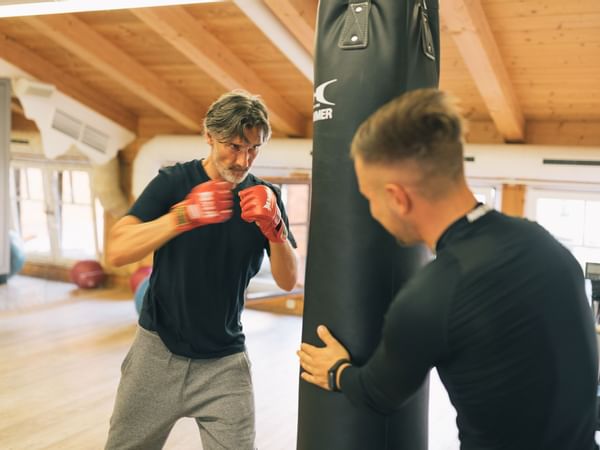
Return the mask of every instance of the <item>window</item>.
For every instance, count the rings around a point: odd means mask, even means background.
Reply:
[[[281,190],[281,195],[288,217],[290,229],[295,238],[297,245],[296,253],[298,264],[298,284],[303,286],[305,281],[305,275],[310,209],[310,200],[311,188],[309,179],[268,178],[268,181],[278,186]],[[260,271],[256,278],[252,281],[249,289],[252,291],[263,290],[277,290],[271,277],[269,260],[265,257]]]
[[[47,214],[48,209],[46,203],[45,190],[44,186],[45,182],[43,171],[39,168],[31,167],[11,167],[9,179],[13,214],[13,228],[19,232],[24,242],[26,254],[49,255],[51,246]]]
[[[527,199],[527,216],[531,219],[536,221],[543,226],[571,251],[584,269],[586,262],[600,262],[600,193],[592,192],[563,191],[553,190],[531,189]]]
[[[469,187],[473,193],[476,198],[478,202],[484,203],[492,208],[499,209],[500,203],[499,193],[500,191],[499,187],[495,185],[490,185],[479,182],[469,182]]]
[[[77,259],[98,259],[103,245],[103,209],[91,190],[89,167],[81,163],[74,164],[39,161],[25,161],[17,159],[11,161],[10,178],[10,188],[12,219],[12,227],[20,233],[24,242],[26,255],[29,259],[46,262],[65,264]]]
[[[56,172],[59,186],[59,207],[60,213],[59,217],[60,245],[62,256],[69,259],[80,259],[98,254],[103,242],[103,220],[97,221],[96,217],[102,217],[102,209],[98,200],[93,198],[90,184],[89,173],[81,170],[63,170]]]
[[[310,185],[308,181],[301,183],[284,183],[280,185],[282,194],[282,199],[284,203],[288,217],[291,230],[296,240],[297,246],[296,253],[298,257],[298,283],[304,285],[308,239],[309,218],[310,204]]]

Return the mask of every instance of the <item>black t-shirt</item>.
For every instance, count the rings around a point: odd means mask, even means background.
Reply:
[[[269,252],[269,242],[254,223],[247,223],[241,219],[239,191],[258,184],[267,185],[275,192],[283,220],[288,227],[288,221],[278,188],[250,174],[245,180],[233,190],[233,217],[226,222],[198,227],[177,236],[155,251],[152,272],[139,320],[140,326],[157,332],[170,351],[181,356],[203,359],[224,356],[244,350],[245,339],[240,318],[244,302],[244,294],[250,279],[259,271],[265,251]],[[158,174],[148,185],[128,213],[144,222],[153,220],[167,213],[174,204],[183,200],[194,186],[210,180],[200,161],[195,160],[161,169]],[[295,246],[294,236],[289,232],[289,241]]]
[[[569,252],[538,224],[492,211],[473,221],[463,217],[448,228],[437,244],[437,257],[400,290],[386,314],[382,340],[371,359],[362,367],[350,367],[341,374],[340,387],[353,403],[387,414],[394,411],[419,388],[431,368],[435,366],[456,410],[461,448],[465,450],[586,450],[594,448],[595,405],[598,368],[596,339],[591,311],[587,301],[581,267]]]

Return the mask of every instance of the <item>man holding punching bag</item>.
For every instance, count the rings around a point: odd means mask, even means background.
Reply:
[[[154,251],[153,269],[140,316],[136,337],[122,365],[122,374],[110,426],[107,449],[161,449],[176,421],[182,417],[194,417],[198,425],[204,449],[229,449],[250,450],[254,448],[254,403],[250,371],[240,319],[246,288],[251,278],[259,271],[265,250],[269,254],[273,278],[282,289],[291,290],[296,283],[297,271],[293,237],[288,234],[288,220],[277,188],[249,173],[261,145],[269,139],[271,132],[266,107],[258,98],[242,91],[235,91],[223,95],[210,106],[204,121],[205,137],[211,149],[209,157],[165,168],[152,180],[130,210],[111,230],[107,256],[110,263],[119,266],[137,261]]]
[[[455,407],[462,449],[468,450],[590,450],[596,448],[594,442],[598,364],[595,333],[580,266],[568,250],[539,225],[525,220],[509,217],[478,203],[466,184],[463,167],[462,119],[446,93],[433,89],[419,89],[403,95],[380,108],[360,126],[353,139],[351,151],[360,190],[369,202],[371,215],[402,244],[425,243],[437,256],[401,289],[386,313],[381,341],[371,358],[361,368],[353,364],[351,354],[334,338],[324,324],[316,328],[324,348],[303,343],[299,352],[303,380],[326,389],[343,392],[353,404],[386,414],[397,410],[421,385],[432,367],[436,367]]]

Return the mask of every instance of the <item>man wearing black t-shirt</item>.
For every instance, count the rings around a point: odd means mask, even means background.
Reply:
[[[204,449],[254,449],[254,404],[250,372],[240,317],[244,302],[244,294],[250,280],[260,269],[265,249],[269,255],[273,277],[282,289],[291,290],[296,283],[297,271],[293,236],[288,233],[288,222],[278,188],[248,173],[261,145],[270,138],[271,131],[265,106],[258,98],[241,91],[235,91],[224,95],[211,105],[204,121],[205,137],[212,150],[205,160],[195,160],[161,169],[124,217],[111,230],[107,255],[109,262],[118,266],[134,262],[154,251],[153,269],[140,314],[138,332],[121,368],[122,374],[110,426],[106,449],[161,449],[176,421],[184,416],[196,418]]]
[[[402,244],[425,243],[437,256],[402,288],[386,312],[381,341],[370,359],[363,365],[354,364],[350,355],[323,324],[316,331],[326,346],[318,347],[303,343],[298,353],[303,370],[302,379],[326,389],[342,391],[354,405],[387,414],[399,408],[421,386],[431,368],[435,366],[456,410],[462,450],[590,450],[594,448],[595,406],[598,366],[595,332],[585,292],[581,268],[570,252],[537,224],[521,219],[509,217],[478,203],[469,190],[463,172],[462,123],[459,114],[444,93],[430,88],[411,92],[388,103],[366,120],[355,134],[351,151],[361,192],[369,202],[371,214]]]

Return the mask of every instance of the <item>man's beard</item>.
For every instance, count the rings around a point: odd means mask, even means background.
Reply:
[[[247,176],[249,172],[248,170],[242,171],[244,170],[238,170],[234,169],[226,168],[218,162],[215,162],[215,166],[220,175],[224,180],[236,185],[237,185],[244,181]]]

